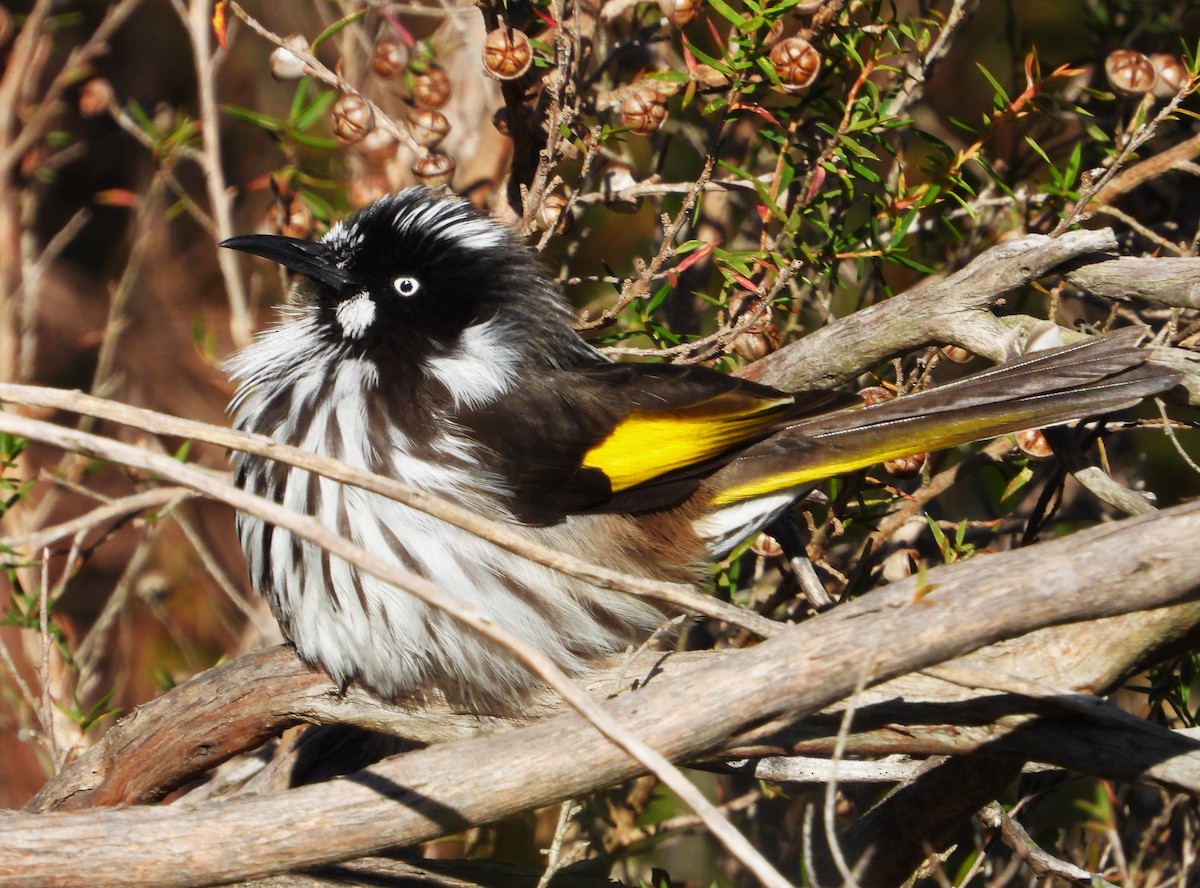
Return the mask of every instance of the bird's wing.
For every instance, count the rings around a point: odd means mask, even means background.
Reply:
[[[626,364],[599,364],[582,369],[547,371],[527,377],[516,391],[475,411],[466,411],[457,419],[497,457],[513,493],[512,509],[523,520],[538,522],[555,521],[567,513],[589,511],[641,511],[675,504],[694,491],[700,479],[732,458],[742,448],[801,418],[860,401],[853,396],[834,393],[788,394],[697,366]]]

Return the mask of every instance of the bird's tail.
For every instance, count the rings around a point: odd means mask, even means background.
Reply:
[[[710,478],[701,494],[709,499],[709,522],[724,536],[731,530],[727,521],[716,520],[719,512],[741,512],[754,523],[756,512],[777,513],[793,498],[816,481],[917,452],[941,449],[1027,429],[1048,427],[1128,408],[1179,383],[1179,374],[1147,362],[1148,352],[1138,347],[1143,331],[1129,329],[1026,355],[990,369],[922,393],[863,407],[833,412],[802,421],[749,448]],[[763,511],[750,504],[762,500]]]

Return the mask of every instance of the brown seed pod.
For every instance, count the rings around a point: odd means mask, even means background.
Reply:
[[[761,557],[771,558],[783,555],[783,549],[779,542],[773,537],[765,533],[759,533],[750,547],[751,552]]]
[[[309,51],[309,43],[302,35],[292,34],[284,39],[284,46],[276,47],[269,56],[269,66],[272,77],[280,81],[297,79],[309,72],[308,66],[295,54],[295,50]]]
[[[734,352],[747,361],[756,361],[778,350],[781,342],[774,322],[768,322],[760,329],[753,329],[740,333],[733,341],[731,345]],[[755,324],[756,328],[761,325]]]
[[[615,212],[626,213],[636,213],[642,204],[641,197],[631,200],[622,198],[618,196],[621,192],[638,184],[630,167],[624,164],[615,162],[608,162],[600,174],[600,190],[604,196],[606,205]]]
[[[448,120],[442,112],[433,108],[418,107],[411,110],[407,119],[410,135],[420,145],[427,148],[433,148],[440,144],[450,131],[450,125]]]
[[[440,108],[447,103],[451,95],[452,89],[450,80],[444,69],[437,65],[430,63],[425,70],[413,76],[412,88],[412,101],[417,107]]]
[[[450,183],[456,169],[456,163],[452,157],[439,150],[431,150],[426,156],[417,160],[412,167],[412,173],[421,184],[431,188],[441,187]]]
[[[955,345],[947,345],[940,348],[943,355],[949,360],[955,363],[960,364],[966,363],[973,358],[973,354],[966,349]]]
[[[631,127],[633,134],[647,136],[662,128],[668,116],[668,109],[659,92],[652,84],[643,81],[627,94],[621,105],[621,117],[623,125]]]
[[[341,144],[348,145],[360,141],[374,126],[373,113],[369,103],[358,93],[342,93],[332,106],[333,129],[334,135]]]
[[[801,0],[792,8],[792,12],[797,15],[812,15],[819,11],[825,4],[827,0]]]
[[[348,184],[347,195],[348,204],[357,209],[362,209],[373,204],[393,190],[387,176],[381,172],[369,172],[365,174],[353,177]]]
[[[388,132],[380,126],[372,129],[360,140],[352,145],[353,150],[368,161],[377,164],[384,164],[395,156],[398,146],[397,140]]]
[[[780,41],[770,51],[769,58],[779,77],[784,91],[788,93],[797,93],[805,90],[813,84],[820,70],[821,58],[816,49],[805,39],[794,36]]]
[[[890,390],[883,386],[868,386],[858,391],[857,395],[863,400],[864,404],[868,406],[892,400],[895,394]]]
[[[564,212],[568,204],[568,200],[563,194],[552,193],[545,196],[542,200],[535,215],[535,223],[542,232],[552,231],[558,234],[564,233],[570,225],[570,216],[565,216]]]
[[[509,124],[509,115],[506,107],[500,107],[494,113],[492,117],[492,124],[499,133],[506,137],[511,137],[511,132]]]
[[[1120,49],[1109,54],[1105,61],[1105,71],[1109,85],[1117,94],[1134,97],[1143,95],[1154,89],[1158,76],[1154,66],[1147,56],[1134,50]]]
[[[1018,432],[1014,436],[1018,448],[1029,457],[1036,460],[1046,460],[1051,458],[1054,454],[1043,432],[1039,429],[1031,429]]]
[[[371,66],[375,74],[382,79],[391,79],[407,67],[409,59],[409,51],[407,45],[401,41],[393,38],[383,38],[376,43],[372,53]]]
[[[1168,53],[1155,53],[1147,56],[1156,70],[1157,78],[1154,88],[1154,93],[1157,98],[1168,99],[1173,97],[1191,81],[1191,76],[1183,62],[1179,57]]]
[[[784,23],[782,19],[777,19],[771,25],[763,41],[764,45],[768,48],[772,47],[778,43],[783,37]]]
[[[658,0],[658,4],[663,16],[673,25],[677,28],[682,28],[694,20],[700,12],[702,0]]]
[[[485,37],[482,53],[483,64],[486,73],[495,79],[504,81],[517,79],[528,71],[532,63],[533,51],[529,38],[523,31],[506,27],[500,27],[489,32]]]
[[[885,470],[894,477],[904,479],[915,477],[919,475],[928,459],[928,453],[922,452],[888,460],[882,464]]]
[[[104,78],[94,78],[84,84],[79,95],[78,106],[81,114],[85,117],[96,117],[107,113],[113,107],[115,96],[112,85]]]
[[[295,195],[281,194],[269,207],[266,220],[268,229],[276,234],[306,240],[310,238],[314,229],[314,219],[311,211],[305,203]]]
[[[727,87],[730,79],[725,75],[711,66],[702,63],[697,65],[688,72],[689,80],[706,89],[718,89]]]

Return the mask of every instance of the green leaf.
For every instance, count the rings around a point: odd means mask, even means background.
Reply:
[[[1012,103],[1006,91],[987,69],[983,64],[977,62],[976,66],[991,86],[993,90],[997,108],[1002,108],[1007,107]]]
[[[324,116],[328,114],[330,108],[337,98],[333,90],[321,91],[310,104],[297,114],[289,117],[293,127],[304,132],[310,128]]]
[[[743,26],[745,21],[740,13],[731,8],[724,0],[708,0],[708,4],[736,28],[744,34],[757,29],[758,24],[748,30]]]
[[[314,52],[316,47],[326,40],[335,35],[352,23],[361,19],[366,15],[368,8],[364,8],[352,13],[333,23],[318,35],[311,43],[311,48]]]
[[[240,106],[226,104],[221,106],[223,111],[233,117],[250,123],[268,131],[277,133],[287,130],[286,124],[280,120]]]
[[[715,58],[707,54],[700,50],[694,45],[690,43],[684,43],[687,50],[700,61],[709,65],[726,76],[732,78],[736,78],[737,74],[734,69],[726,62]]]
[[[309,135],[304,133],[293,133],[290,138],[297,144],[322,151],[329,151],[338,148],[338,143],[334,139]]]
[[[1001,494],[1000,501],[1002,505],[1007,505],[1014,496],[1032,480],[1034,474],[1032,468],[1027,465],[1020,469],[1008,483]]]

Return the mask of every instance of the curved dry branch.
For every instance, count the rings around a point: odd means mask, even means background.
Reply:
[[[1006,358],[1012,334],[1010,327],[990,311],[990,306],[1002,296],[1066,264],[1092,254],[1102,255],[1116,249],[1116,240],[1111,230],[1075,230],[1057,238],[1037,234],[1000,244],[980,254],[962,269],[945,277],[933,277],[892,298],[843,317],[743,369],[738,375],[789,390],[834,388],[855,378],[866,367],[871,367],[910,350],[934,344],[954,344],[996,361]]]
[[[612,701],[604,709],[673,759],[695,758],[742,738],[795,722],[851,692],[864,666],[864,651],[875,651],[870,680],[877,682],[962,655],[980,647],[1036,628],[1195,601],[1200,592],[1200,550],[1191,542],[1200,530],[1200,505],[1189,505],[1080,532],[1068,539],[943,567],[855,600],[710,667],[649,682],[645,688]],[[172,807],[16,816],[0,820],[0,884],[18,884],[20,875],[36,872],[48,886],[97,881],[97,873],[120,873],[123,884],[199,884],[216,879],[244,878],[356,857],[385,847],[418,842],[617,782],[638,773],[640,767],[573,714],[520,729],[402,755],[346,779],[272,795]],[[61,847],[72,847],[80,853],[63,856]]]

